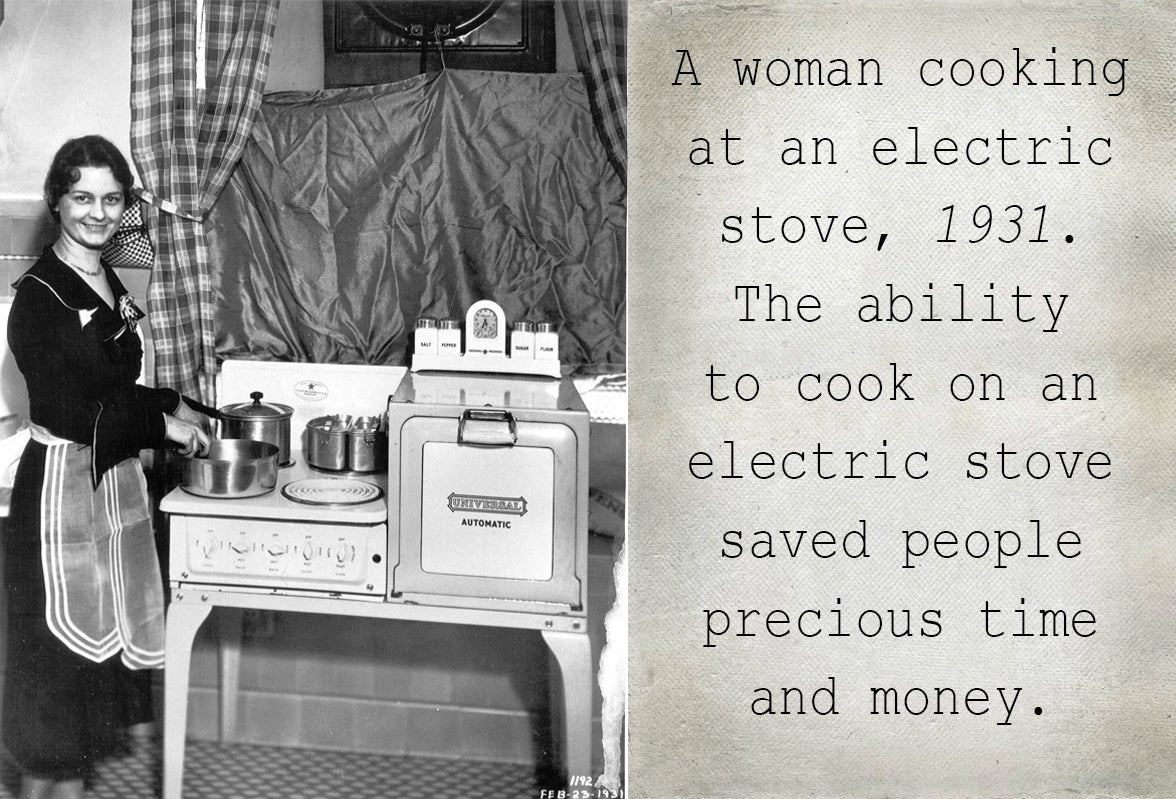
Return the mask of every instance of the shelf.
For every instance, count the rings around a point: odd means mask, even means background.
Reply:
[[[541,376],[561,378],[561,362],[557,360],[514,359],[504,356],[472,354],[459,356],[413,355],[410,371],[474,372]]]

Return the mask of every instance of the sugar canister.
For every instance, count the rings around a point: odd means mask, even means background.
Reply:
[[[510,339],[510,357],[521,359],[534,359],[535,338],[534,324],[526,321],[518,321],[513,326]]]

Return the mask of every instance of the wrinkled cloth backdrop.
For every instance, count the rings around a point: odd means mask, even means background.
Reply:
[[[239,165],[210,215],[207,233],[215,292],[216,356],[311,362],[405,364],[417,316],[462,317],[470,303],[486,297],[502,304],[509,320],[552,320],[561,325],[561,355],[566,371],[595,374],[625,371],[625,189],[595,131],[584,81],[579,74],[529,74],[449,70],[380,86],[267,95]]]

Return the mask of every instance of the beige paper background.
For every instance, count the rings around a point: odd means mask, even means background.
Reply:
[[[1175,9],[1170,3],[892,2],[720,4],[634,1],[630,6],[630,715],[629,786],[632,797],[1056,797],[1176,795],[1176,533],[1174,495],[1173,158]],[[1108,167],[877,166],[869,155],[873,140],[919,125],[924,138],[1010,135],[1060,137],[1069,123],[1075,140],[1109,136],[1114,159]],[[686,467],[692,452],[707,449],[720,462],[725,439],[736,440],[744,465],[755,451],[829,450],[929,451],[931,476],[923,480],[693,480]],[[946,306],[952,282],[967,283],[975,302],[991,281],[1004,302],[1018,283],[1041,314],[1040,293],[1069,294],[1056,334],[1033,324],[860,324],[855,316],[861,294],[883,292],[888,281],[914,296],[933,281]],[[823,609],[825,620],[837,597],[849,623],[865,608],[941,609],[943,632],[938,638],[727,636],[704,650],[703,609]],[[1014,46],[1042,60],[1054,45],[1058,57],[1128,58],[1126,89],[1116,98],[1109,87],[927,88],[918,83],[917,66],[926,57],[1012,60]],[[901,570],[902,529],[1029,529],[1029,519],[1041,519],[1044,532],[1073,529],[1083,537],[1080,558],[1018,559],[999,572],[987,561],[926,559],[916,570]],[[721,535],[726,529],[846,529],[867,519],[870,559],[722,560]],[[870,244],[721,245],[721,219],[729,213],[750,216],[757,204],[772,214],[861,214],[870,225]],[[1109,480],[1066,479],[964,480],[967,453],[1003,442],[1018,450],[1105,450],[1113,460]],[[734,87],[732,58],[878,58],[883,87]],[[870,686],[981,688],[1022,688],[1009,726],[997,726],[999,700],[988,715],[870,716]],[[970,206],[1047,205],[1046,244],[940,245],[943,205]],[[907,372],[915,402],[802,403],[792,391],[801,373],[883,371],[892,360]],[[985,638],[979,608],[985,599],[1011,610],[1023,596],[1027,607],[1093,611],[1098,632],[1091,638]],[[823,300],[818,323],[739,323],[734,285],[767,283],[791,297],[812,292]],[[825,687],[836,678],[838,716],[752,716],[752,688]],[[783,167],[776,152],[786,136],[829,136],[837,142],[837,166]],[[686,160],[693,137],[719,138],[725,127],[741,138],[742,167],[691,167]],[[1006,401],[955,403],[946,386],[956,372],[1000,372]],[[710,401],[705,374],[712,363],[719,372],[757,374],[761,393],[753,403]],[[1046,403],[1040,397],[1042,377],[1052,372],[1093,374],[1097,401]],[[703,86],[672,86],[681,48],[689,48]]]

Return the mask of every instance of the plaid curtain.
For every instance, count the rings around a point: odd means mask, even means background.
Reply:
[[[596,126],[618,176],[625,182],[627,175],[626,97],[627,75],[626,0],[576,0],[565,7],[565,14],[579,69],[587,83]]]
[[[203,222],[238,162],[262,98],[277,13],[277,0],[132,0],[132,155],[145,185],[149,227],[155,234],[157,258],[148,293],[157,382],[212,404],[216,368],[213,295]]]

